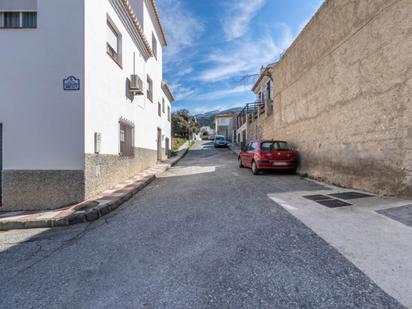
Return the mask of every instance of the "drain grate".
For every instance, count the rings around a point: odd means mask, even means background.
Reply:
[[[412,226],[412,205],[408,205],[399,207],[380,210],[376,212],[408,226]]]
[[[304,198],[314,201],[329,200],[332,198],[330,197],[325,195],[321,195],[320,194],[316,195],[311,195],[303,196]]]
[[[329,194],[329,195],[334,197],[337,198],[346,200],[362,198],[372,197],[373,195],[357,192],[345,192],[341,193]]]
[[[349,206],[352,205],[352,204],[342,201],[335,199],[328,199],[330,200],[325,200],[315,201],[318,203],[329,208],[336,208],[345,206]]]

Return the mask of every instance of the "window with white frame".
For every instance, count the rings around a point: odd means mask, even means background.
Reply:
[[[152,103],[153,101],[153,84],[152,80],[148,74],[147,77],[147,97]]]
[[[167,116],[168,114],[168,120],[170,123],[171,119],[171,110],[169,105],[167,108],[168,112]]]
[[[153,32],[152,35],[152,49],[154,57],[157,59],[157,40]]]
[[[162,98],[162,112],[165,113],[165,100],[166,99]]]
[[[10,29],[37,28],[37,12],[26,12],[8,11],[2,11],[0,14],[0,28],[6,29]]]
[[[161,117],[161,104],[162,103],[158,102],[158,116]]]
[[[121,50],[122,52],[122,37],[119,30],[118,29],[108,15],[107,17],[106,41],[106,45],[107,53],[119,66],[121,66],[122,58],[121,54],[122,56]]]

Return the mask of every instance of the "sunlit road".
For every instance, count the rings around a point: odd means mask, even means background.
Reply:
[[[59,229],[0,233],[0,308],[402,308],[395,300],[386,294],[365,275],[332,247],[302,223],[267,197],[269,193],[305,190],[320,190],[321,186],[292,175],[272,174],[253,177],[249,169],[238,169],[235,155],[226,149],[214,149],[209,141],[197,144],[191,152],[175,167],[158,179],[116,211],[96,222]]]

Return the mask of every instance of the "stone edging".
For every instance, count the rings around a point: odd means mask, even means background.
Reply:
[[[159,164],[157,167],[148,169],[154,171],[149,175],[145,176],[133,184],[126,186],[128,189],[119,189],[125,194],[119,195],[112,199],[105,199],[105,196],[98,199],[86,201],[74,206],[66,211],[71,213],[65,215],[66,210],[61,210],[62,214],[56,216],[52,218],[44,219],[25,219],[21,216],[14,220],[10,219],[11,220],[0,221],[0,231],[16,229],[45,228],[66,226],[81,223],[94,221],[120,207],[121,205],[147,186],[158,177],[157,176],[165,172],[171,167],[177,164],[188,152],[190,148],[186,148],[181,154],[173,158],[169,159],[169,162],[165,164]],[[85,210],[82,209],[88,205],[86,204],[97,203],[97,205]],[[29,213],[26,217],[30,217]]]

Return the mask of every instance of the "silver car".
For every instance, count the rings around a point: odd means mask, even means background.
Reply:
[[[214,141],[214,145],[216,148],[219,147],[227,147],[228,143],[228,141],[226,141],[225,137],[220,135],[216,135]]]

